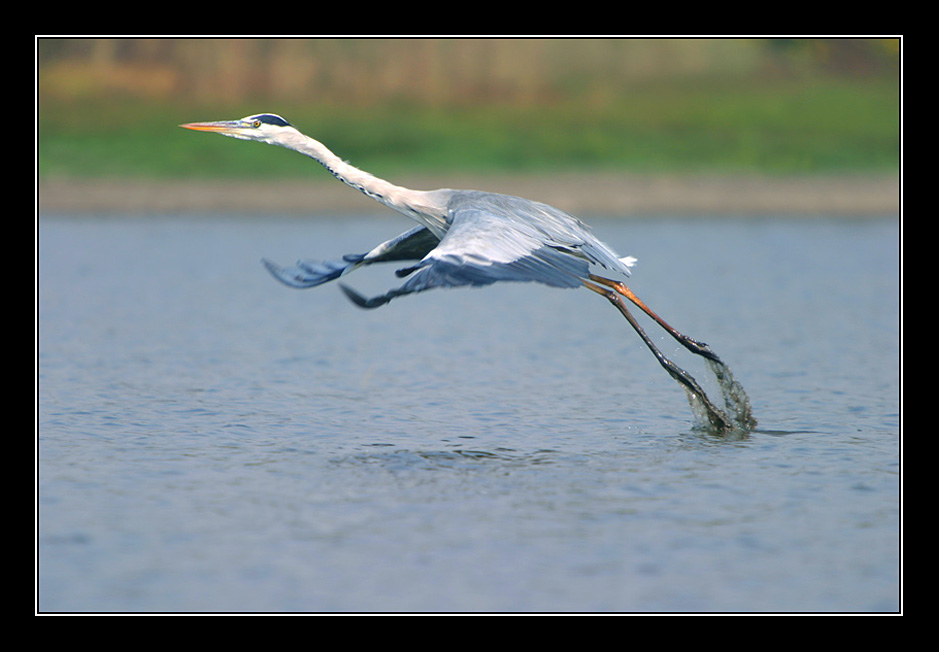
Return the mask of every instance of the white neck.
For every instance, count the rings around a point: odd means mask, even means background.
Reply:
[[[359,190],[368,196],[398,211],[422,221],[420,217],[426,207],[422,197],[428,193],[408,189],[391,183],[359,169],[344,161],[320,142],[293,129],[289,134],[282,134],[279,141],[273,143],[299,152],[316,160],[338,179],[350,186]]]

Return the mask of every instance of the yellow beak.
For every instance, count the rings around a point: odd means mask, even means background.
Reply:
[[[193,130],[221,133],[231,133],[244,128],[240,121],[217,121],[215,122],[201,122],[181,124],[180,127]]]

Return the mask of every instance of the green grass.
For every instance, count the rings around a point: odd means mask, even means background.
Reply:
[[[894,80],[847,83],[827,81],[754,85],[747,87],[652,87],[602,103],[444,108],[396,106],[360,107],[258,105],[234,107],[176,107],[117,101],[68,105],[42,100],[39,109],[38,168],[40,176],[99,177],[310,177],[309,161],[271,147],[178,129],[181,122],[238,117],[259,110],[278,112],[349,161],[380,176],[427,172],[486,172],[612,169],[640,172],[794,173],[895,172],[899,171],[900,124],[899,84]]]

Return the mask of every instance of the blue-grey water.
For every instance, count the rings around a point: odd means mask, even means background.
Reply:
[[[334,284],[299,292],[276,283],[261,266],[262,256],[284,263],[362,251],[412,225],[392,214],[357,218],[253,218],[205,216],[110,219],[42,216],[38,225],[38,611],[391,612],[897,611],[901,608],[900,413],[900,228],[897,220],[715,219],[592,220],[595,232],[620,252],[640,259],[629,286],[678,329],[711,345],[747,390],[759,427],[747,437],[720,437],[697,428],[685,393],[658,365],[617,311],[592,292],[518,284],[479,289],[435,290],[365,312],[350,304]],[[386,265],[347,276],[348,283],[365,294],[382,292],[400,282]],[[707,385],[706,367],[646,321],[643,325],[669,356]]]

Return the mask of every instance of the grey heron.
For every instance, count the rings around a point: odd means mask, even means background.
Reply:
[[[278,114],[261,113],[234,120],[181,124],[183,128],[276,145],[296,151],[317,161],[342,182],[415,221],[418,225],[362,254],[347,254],[336,260],[314,263],[299,261],[296,266],[284,268],[264,259],[263,264],[280,281],[294,288],[311,288],[339,278],[362,266],[391,261],[413,262],[395,272],[404,284],[381,295],[367,298],[340,282],[341,288],[352,302],[363,308],[375,308],[401,296],[440,287],[483,286],[502,281],[537,282],[560,288],[584,287],[606,298],[625,317],[668,374],[685,387],[691,400],[702,407],[710,424],[721,431],[742,427],[749,430],[754,424],[744,392],[710,346],[686,336],[664,321],[633,293],[623,281],[593,273],[596,266],[621,277],[629,276],[636,259],[620,256],[593,235],[582,221],[549,205],[512,196],[481,191],[445,189],[422,191],[401,187],[367,173],[342,160],[320,142],[302,133]],[[643,311],[685,348],[706,359],[719,381],[726,406],[734,416],[729,416],[710,401],[695,379],[663,354],[632,315],[624,298]]]

